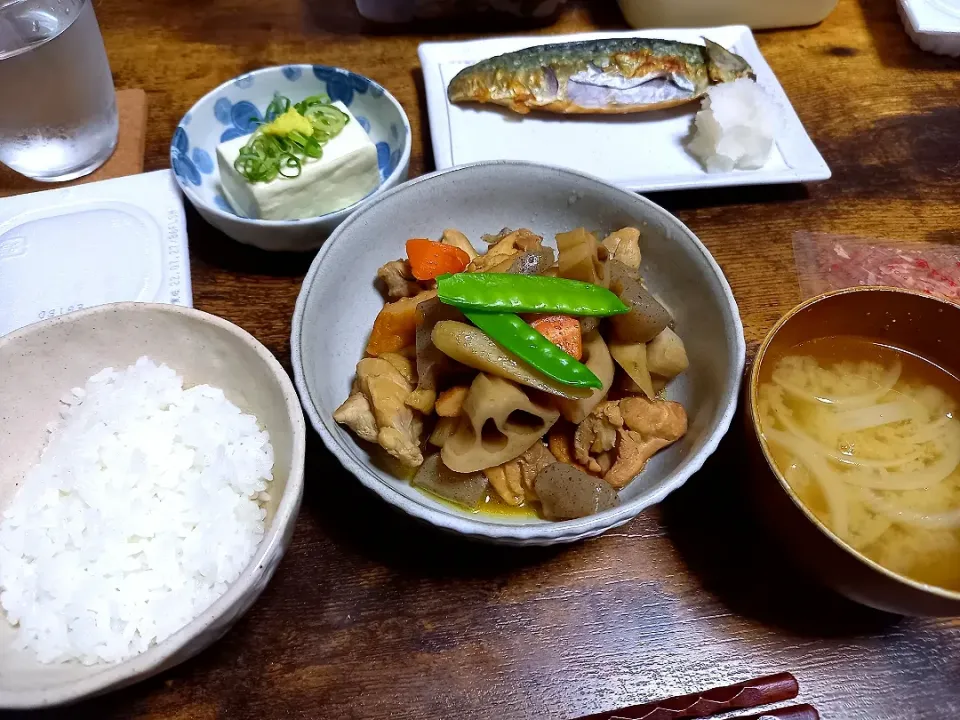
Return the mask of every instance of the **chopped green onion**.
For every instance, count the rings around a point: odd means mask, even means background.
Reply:
[[[233,166],[249,182],[270,182],[279,176],[288,179],[297,178],[301,173],[305,159],[320,159],[323,154],[323,145],[340,133],[349,121],[350,117],[332,104],[326,95],[313,95],[292,106],[296,111],[310,122],[314,132],[308,136],[298,130],[292,130],[285,135],[265,134],[259,127],[240,152]],[[277,93],[266,109],[264,117],[267,123],[286,113],[291,107],[291,100]]]
[[[274,98],[268,106],[265,113],[265,117],[268,122],[285,113],[290,108],[290,100],[287,98],[277,93]]]
[[[288,178],[293,178],[298,177],[301,173],[301,164],[298,158],[291,154],[288,154],[281,156],[280,170],[279,172],[281,176]]]

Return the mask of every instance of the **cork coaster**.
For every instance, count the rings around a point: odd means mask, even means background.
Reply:
[[[144,157],[147,117],[147,102],[145,92],[141,89],[129,89],[116,92],[119,120],[119,134],[117,146],[113,154],[107,162],[92,174],[76,180],[64,183],[54,183],[38,182],[22,176],[0,164],[0,197],[52,189],[142,173],[144,166]]]

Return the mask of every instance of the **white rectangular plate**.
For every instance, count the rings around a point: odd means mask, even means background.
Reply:
[[[419,56],[425,79],[431,136],[437,169],[490,160],[520,160],[561,166],[589,173],[636,192],[825,180],[831,172],[804,129],[784,91],[761,54],[748,26],[727,26],[718,28],[653,30],[501,38],[464,42],[426,43],[419,46]],[[709,174],[683,147],[699,102],[670,110],[619,116],[529,114],[523,116],[493,105],[452,105],[447,98],[446,87],[459,70],[486,58],[541,44],[619,37],[652,37],[701,44],[703,35],[744,57],[752,65],[759,83],[780,107],[784,125],[771,156],[764,168]]]
[[[917,45],[927,51],[960,58],[960,0],[899,0],[899,11],[907,32]]]
[[[193,306],[185,218],[181,196],[170,170],[166,170],[0,199],[0,336],[32,323],[87,307],[121,301],[157,302]]]

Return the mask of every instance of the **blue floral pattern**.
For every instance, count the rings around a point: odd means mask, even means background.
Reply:
[[[371,85],[370,81],[360,76],[338,68],[319,65],[313,65],[313,72],[316,78],[326,83],[327,94],[332,101],[339,101],[348,107],[352,104],[355,92],[361,94],[366,94]]]
[[[292,82],[298,80],[302,75],[302,69],[298,66],[287,66],[282,69],[282,73],[286,79]]]
[[[180,125],[175,132],[171,147],[171,164],[175,174],[186,184],[191,184],[199,187],[202,181],[200,173],[188,154],[189,150],[189,139],[184,128]]]
[[[214,116],[221,124],[231,124],[230,113],[232,105],[229,99],[225,97],[221,97],[216,102],[214,106]]]
[[[358,123],[369,136],[371,129],[371,125],[369,120],[365,116],[359,115],[355,115],[356,119]]]
[[[229,126],[220,134],[220,142],[224,142],[253,133],[264,120],[263,116],[254,104],[244,99],[232,105],[228,98],[219,98],[214,106],[214,115],[218,121]]]
[[[209,153],[198,147],[192,149],[191,158],[197,169],[203,174],[210,174],[213,170],[213,160]]]
[[[237,88],[244,89],[251,88],[254,82],[254,78],[252,74],[246,74],[240,76],[234,80],[234,84]]]
[[[388,143],[382,141],[375,144],[376,146],[378,161],[378,166],[382,177],[389,176],[391,160],[391,153]]]
[[[383,175],[384,180],[390,175],[399,165],[402,153],[401,147],[400,149],[399,147],[391,153],[390,162],[389,167],[388,165],[387,173]]]

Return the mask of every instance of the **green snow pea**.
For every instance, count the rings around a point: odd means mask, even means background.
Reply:
[[[438,295],[441,302],[466,310],[493,312],[536,313],[552,313],[576,316],[598,316],[602,317],[627,313],[630,309],[612,292],[595,284],[547,276],[525,275],[502,273],[459,273],[454,275],[443,275],[438,278]]]
[[[602,388],[602,383],[592,371],[548,340],[540,333],[514,313],[477,312],[465,310],[464,314],[469,320],[498,344],[537,370],[560,383],[575,387]]]

